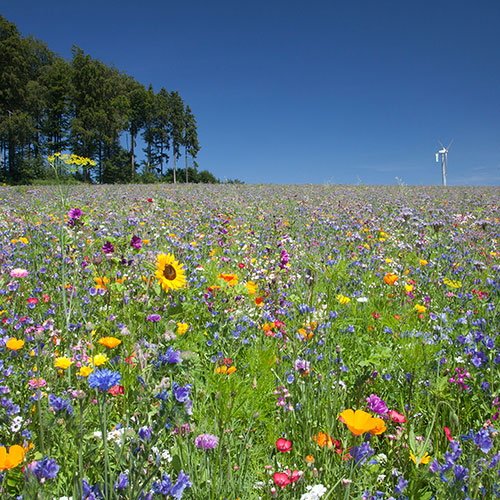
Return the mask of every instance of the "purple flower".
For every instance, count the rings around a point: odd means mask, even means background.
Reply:
[[[114,253],[114,246],[111,242],[107,241],[102,247],[102,251],[107,255]]]
[[[146,319],[147,321],[155,323],[160,321],[161,319],[161,315],[157,314],[149,314]]]
[[[143,427],[141,427],[138,432],[139,438],[143,440],[144,441],[148,441],[150,440],[152,435],[152,431],[151,427],[145,426]]]
[[[68,217],[73,220],[78,220],[83,214],[82,210],[78,208],[73,208],[68,211]]]
[[[369,410],[380,415],[385,415],[389,410],[385,402],[380,397],[375,394],[371,394],[366,400]]]
[[[294,366],[295,370],[302,374],[308,372],[310,368],[310,362],[300,358],[299,358],[295,360]]]
[[[106,392],[112,387],[119,384],[121,379],[120,373],[106,369],[97,369],[90,374],[88,378],[88,383],[91,388],[96,388],[102,392]]]
[[[49,394],[48,399],[49,405],[52,410],[56,413],[65,412],[69,415],[73,415],[73,408],[69,400],[64,399],[56,396],[52,394]]]
[[[153,493],[160,495],[167,496],[171,496],[176,499],[181,500],[184,490],[192,486],[188,474],[187,476],[182,469],[179,473],[177,480],[175,484],[173,484],[171,479],[168,474],[164,473],[160,481],[155,481],[152,485],[152,489]]]
[[[189,398],[191,389],[191,385],[189,383],[185,386],[181,386],[174,382],[172,391],[175,399],[179,402],[181,403],[185,403],[189,401]]]
[[[41,483],[48,479],[53,479],[56,477],[60,467],[59,466],[54,459],[46,457],[41,460],[34,462],[30,464],[29,469]]]
[[[134,235],[131,239],[130,246],[136,249],[141,249],[143,244],[142,239],[139,237]]]
[[[397,484],[395,487],[394,492],[397,495],[401,495],[408,485],[409,481],[407,480],[402,476],[400,476]]]
[[[158,360],[156,364],[159,366],[167,364],[178,364],[182,362],[181,353],[181,351],[174,350],[172,347],[169,347],[166,352],[167,353],[161,354],[159,355]]]
[[[115,490],[120,491],[121,491],[127,488],[129,484],[128,473],[124,472],[120,473],[114,485]]]
[[[217,436],[210,434],[201,434],[196,437],[194,442],[196,447],[200,449],[208,450],[209,449],[213,449],[217,447],[219,440]]]
[[[357,446],[351,448],[350,453],[357,465],[363,464],[366,460],[374,454],[374,451],[369,442],[365,440],[361,445]]]
[[[483,453],[487,453],[491,450],[493,446],[493,442],[490,436],[489,429],[482,429],[473,436],[473,441],[479,448]]]
[[[185,474],[182,469],[179,473],[177,480],[175,484],[172,488],[170,493],[175,499],[180,500],[182,497],[184,490],[192,486],[189,476]]]

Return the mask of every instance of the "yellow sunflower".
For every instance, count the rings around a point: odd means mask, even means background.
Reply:
[[[187,282],[183,265],[178,262],[172,254],[159,254],[157,258],[155,277],[157,278],[164,291],[179,289],[185,287]]]

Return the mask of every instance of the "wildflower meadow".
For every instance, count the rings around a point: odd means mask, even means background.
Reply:
[[[500,249],[498,245],[498,188],[443,188],[431,187],[183,185],[153,185],[0,187],[0,498],[11,499],[282,499],[487,499],[500,497],[499,465],[500,365],[498,305]]]

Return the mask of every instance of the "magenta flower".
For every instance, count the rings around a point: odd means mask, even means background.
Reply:
[[[367,404],[369,410],[377,414],[381,415],[385,415],[389,410],[385,402],[380,397],[375,394],[371,394],[366,400]]]
[[[220,439],[216,436],[211,434],[199,434],[195,439],[195,445],[197,448],[207,450],[216,448]]]
[[[143,243],[141,238],[137,236],[133,235],[131,239],[130,246],[136,249],[141,249]]]

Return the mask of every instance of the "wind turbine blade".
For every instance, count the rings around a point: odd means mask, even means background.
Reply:
[[[439,139],[438,142],[442,149],[443,147],[444,149],[444,145],[443,144]]]
[[[452,139],[447,148],[447,150],[449,150],[454,141],[454,139]]]

